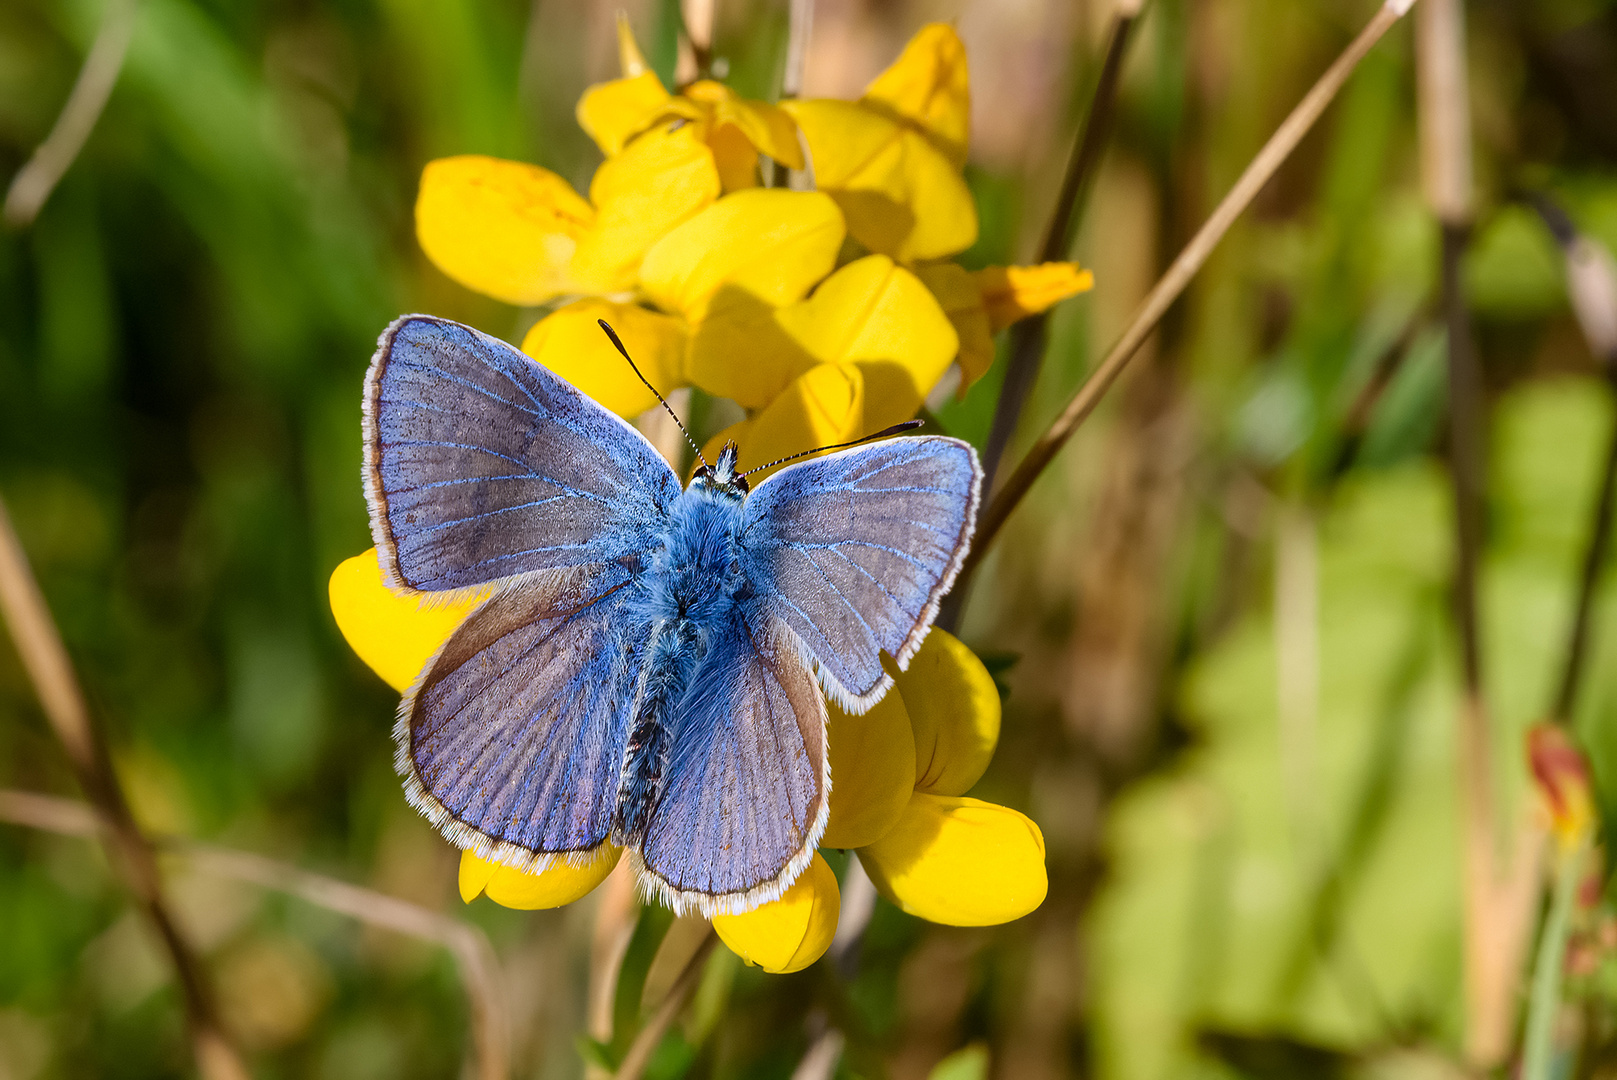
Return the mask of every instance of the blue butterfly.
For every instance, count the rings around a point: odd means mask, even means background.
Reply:
[[[384,579],[397,593],[447,595],[492,584],[493,592],[448,639],[401,701],[396,727],[397,763],[411,801],[454,843],[492,861],[536,871],[561,858],[580,862],[608,842],[630,849],[643,888],[678,912],[739,913],[779,896],[810,862],[826,825],[830,783],[823,689],[849,713],[863,713],[890,688],[880,653],[904,667],[921,643],[969,547],[982,479],[975,453],[967,443],[944,437],[908,437],[873,443],[786,467],[750,491],[731,443],[682,490],[675,472],[638,431],[508,344],[451,321],[412,314],[383,333],[364,386],[365,487]]]

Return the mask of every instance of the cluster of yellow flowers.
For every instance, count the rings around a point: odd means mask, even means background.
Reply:
[[[600,334],[596,319],[611,322],[651,383],[666,391],[689,384],[739,403],[747,417],[711,440],[738,442],[743,468],[818,445],[852,440],[913,416],[953,362],[959,364],[962,391],[993,362],[993,332],[1091,286],[1091,276],[1071,262],[967,271],[951,260],[977,238],[977,217],[962,173],[968,134],[969,90],[964,48],[951,26],[925,26],[859,100],[750,101],[707,79],[671,94],[648,68],[625,23],[619,24],[622,78],[589,89],[578,104],[578,120],[606,155],[584,199],[556,174],[531,165],[471,155],[434,161],[424,169],[416,212],[419,243],[440,269],[469,288],[516,305],[539,305],[572,297],[533,326],[522,350],[620,415],[635,416],[656,403]],[[831,806],[823,847],[853,850],[881,893],[907,912],[948,925],[990,925],[1021,917],[1042,903],[1046,888],[1043,840],[1035,824],[1014,810],[965,797],[991,759],[1000,726],[1000,697],[982,662],[954,637],[935,629],[885,699],[861,718],[830,708]],[[395,596],[382,585],[374,550],[342,563],[330,582],[337,624],[361,658],[402,692],[480,598],[440,605]],[[835,931],[840,901],[836,877],[819,855],[785,896],[754,911],[713,920],[720,938],[740,956],[771,971],[798,971],[826,952]],[[583,897],[611,872],[620,854],[609,847],[592,863],[529,874],[462,854],[461,894],[520,908],[554,907]],[[811,169],[815,191],[759,187],[760,154],[794,171]]]

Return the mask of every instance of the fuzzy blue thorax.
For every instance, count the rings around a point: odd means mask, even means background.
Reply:
[[[631,605],[635,614],[651,631],[634,710],[634,721],[625,752],[614,833],[619,843],[637,843],[659,795],[671,743],[672,713],[707,650],[709,629],[726,624],[732,606],[752,593],[741,570],[736,544],[748,487],[735,473],[735,447],[727,444],[714,468],[700,470],[670,509],[667,530],[638,583]]]

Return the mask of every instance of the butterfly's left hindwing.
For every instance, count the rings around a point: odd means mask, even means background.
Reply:
[[[705,915],[741,912],[778,897],[809,862],[826,825],[829,785],[824,699],[793,635],[765,613],[736,608],[710,634],[709,646],[674,714],[663,792],[652,813],[640,854],[654,891],[678,911],[696,910]]]
[[[677,477],[655,449],[632,427],[511,346],[465,326],[426,316],[405,316],[385,331],[365,381],[365,480],[374,537],[388,584],[413,590],[436,591],[465,588],[529,572],[637,557],[652,545],[680,488]]]
[[[401,705],[398,729],[399,764],[414,802],[453,842],[508,864],[532,868],[546,855],[584,852],[606,841],[610,832],[626,735],[625,717],[645,636],[624,619],[630,574],[616,563],[533,575],[520,588],[504,589],[473,613],[455,632]]]

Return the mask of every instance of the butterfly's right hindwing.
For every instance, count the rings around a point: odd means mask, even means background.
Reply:
[[[367,376],[365,388],[365,481],[373,533],[388,584],[413,590],[436,591],[465,588],[521,574],[639,557],[651,544],[681,486],[671,468],[637,431],[510,345],[448,320],[408,315],[387,328]]]
[[[533,868],[547,855],[584,852],[605,842],[611,830],[627,733],[626,719],[647,634],[624,617],[632,576],[623,566],[614,563],[535,575],[520,587],[501,590],[458,628],[401,705],[398,728],[399,765],[414,803],[454,842],[503,863]]]

